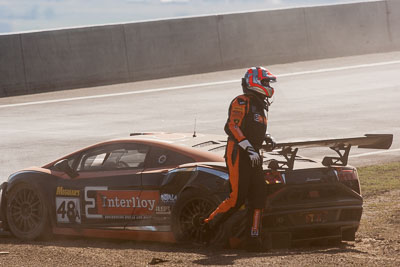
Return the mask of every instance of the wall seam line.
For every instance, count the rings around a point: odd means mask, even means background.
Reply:
[[[386,14],[386,21],[388,33],[389,41],[391,45],[393,42],[392,33],[391,29],[390,20],[389,15],[390,17],[390,12],[388,4],[388,1],[387,0],[383,1],[385,2]]]
[[[305,33],[307,49],[307,53],[306,57],[308,58],[312,58],[311,54],[312,54],[310,50],[311,49],[310,46],[310,40],[308,27],[307,23],[306,14],[306,10],[305,8],[301,8],[303,9],[303,17]]]
[[[127,66],[127,81],[130,82],[134,81],[134,76],[132,72],[132,80],[131,77],[131,72],[129,62],[128,56],[127,45],[126,33],[125,26],[123,25],[121,25],[123,30],[124,42],[125,55],[125,59]]]
[[[219,69],[224,67],[224,62],[222,54],[221,43],[220,33],[220,29],[219,24],[220,26],[220,21],[222,17],[221,15],[217,15],[216,18],[217,29],[218,41],[219,54],[220,58],[220,64],[222,64],[218,67],[217,68]]]
[[[25,58],[23,49],[22,38],[22,34],[19,34],[19,38],[21,54],[23,68],[24,80],[25,90],[31,91],[30,90],[31,88],[30,87],[28,88],[27,78],[26,71]]]

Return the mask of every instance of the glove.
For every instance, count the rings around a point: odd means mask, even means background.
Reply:
[[[274,138],[268,133],[267,132],[264,139],[266,144],[266,149],[267,151],[271,151],[275,149],[277,144]]]
[[[254,167],[261,164],[261,158],[260,156],[255,150],[252,145],[251,145],[247,139],[244,140],[237,144],[248,153],[251,163],[252,167]]]

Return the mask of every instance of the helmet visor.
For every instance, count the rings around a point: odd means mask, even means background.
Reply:
[[[264,87],[269,87],[270,86],[270,82],[271,82],[269,78],[266,78],[261,80],[261,85],[266,86]]]
[[[274,77],[268,77],[266,78],[265,78],[261,80],[261,84],[264,86],[270,86],[270,83],[272,83],[276,82],[276,78]]]

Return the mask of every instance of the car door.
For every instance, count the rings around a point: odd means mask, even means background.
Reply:
[[[145,167],[142,173],[142,194],[147,194],[158,195],[158,200],[155,207],[155,211],[152,215],[150,221],[143,220],[142,224],[152,225],[161,231],[163,229],[160,225],[170,225],[170,216],[173,204],[176,199],[176,195],[168,194],[164,194],[161,187],[164,179],[172,169],[176,168],[178,165],[191,162],[195,161],[190,157],[176,151],[161,147],[162,146],[152,145],[146,158]]]
[[[100,145],[82,152],[74,161],[72,167],[78,174],[77,178],[61,180],[57,186],[56,193],[56,221],[59,226],[75,226],[79,225],[109,227],[116,228],[125,226],[127,224],[135,224],[140,218],[136,218],[136,214],[148,209],[154,208],[155,199],[150,199],[143,202],[141,194],[142,184],[141,177],[144,166],[145,159],[149,149],[146,145],[134,143],[112,143],[110,144]]]

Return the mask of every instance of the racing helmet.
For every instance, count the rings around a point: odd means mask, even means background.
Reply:
[[[246,74],[242,80],[242,85],[244,93],[253,92],[257,93],[257,95],[261,95],[264,98],[268,98],[272,97],[274,93],[274,88],[270,87],[270,83],[276,82],[276,77],[269,71],[266,68],[257,66],[259,67],[253,67],[247,70]]]

